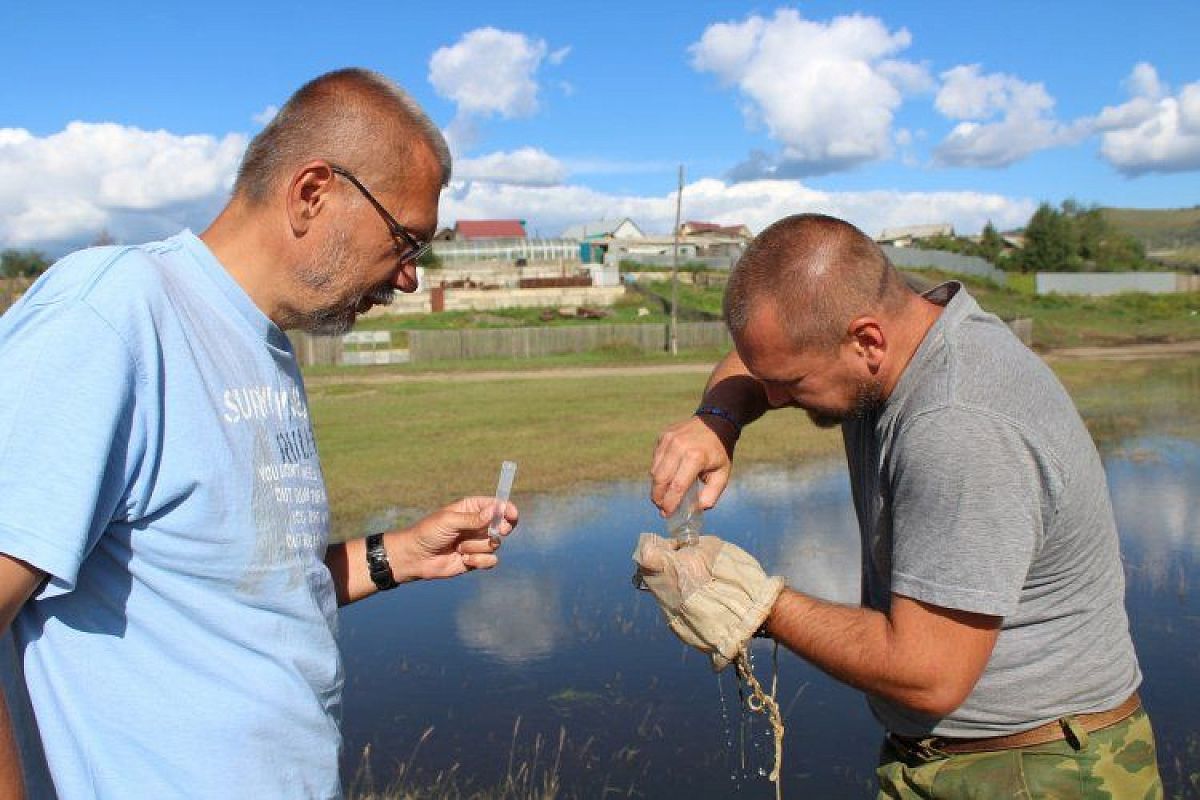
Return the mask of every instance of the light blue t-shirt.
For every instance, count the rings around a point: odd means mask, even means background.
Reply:
[[[165,241],[132,248],[95,248],[68,256],[48,271],[0,321],[0,551],[27,561],[51,576],[18,616],[14,629],[47,760],[60,797],[339,798],[338,761],[342,670],[336,643],[336,598],[324,557],[328,539],[328,507],[301,377],[287,338],[255,305],[198,238],[186,231]]]

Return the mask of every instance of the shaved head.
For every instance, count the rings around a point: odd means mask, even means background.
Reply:
[[[885,315],[895,311],[912,298],[914,294],[880,248],[856,227],[836,218],[815,214],[800,214],[780,219],[756,237],[734,268],[724,298],[724,315],[731,333],[737,338],[745,329],[755,310],[761,303],[773,303],[783,328],[798,346],[828,349],[844,340],[851,320],[864,315]]]
[[[353,68],[323,74],[301,87],[247,147],[233,191],[254,205],[263,204],[302,164],[321,158],[357,173],[373,186],[384,187],[403,182],[424,158],[423,148],[440,167],[440,182],[444,187],[450,179],[451,157],[441,132],[409,95],[388,78],[368,70]]]

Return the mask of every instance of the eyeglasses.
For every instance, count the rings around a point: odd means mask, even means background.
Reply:
[[[388,226],[401,262],[405,264],[416,262],[430,250],[432,245],[415,237],[389,213],[386,209],[352,173],[345,169],[334,165],[329,165],[332,172],[343,177],[352,183],[374,207],[383,218]]]

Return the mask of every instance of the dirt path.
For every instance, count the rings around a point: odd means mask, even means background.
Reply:
[[[535,380],[551,378],[595,378],[671,374],[688,374],[707,375],[714,365],[708,364],[658,364],[642,366],[610,366],[555,368],[522,370],[459,371],[419,373],[371,372],[369,367],[363,367],[361,373],[348,373],[307,377],[305,383],[310,387],[353,384],[358,385],[374,385],[413,382],[491,381],[510,380]],[[1049,361],[1068,359],[1129,360],[1167,358],[1200,353],[1200,340],[1170,343],[1153,343],[1115,346],[1064,348],[1043,353],[1043,358]]]
[[[1187,355],[1200,353],[1200,340],[1182,342],[1137,344],[1099,347],[1086,347],[1064,348],[1047,352],[1042,356],[1050,361],[1064,359],[1132,360],[1170,358],[1182,355]]]
[[[670,374],[698,374],[707,375],[713,368],[713,364],[657,364],[642,366],[608,366],[557,368],[499,371],[472,371],[416,373],[368,373],[369,367],[363,367],[363,374],[347,374],[312,376],[305,379],[306,386],[312,387],[329,385],[360,384],[387,384],[409,382],[434,382],[521,380],[555,378],[596,378],[626,376]]]

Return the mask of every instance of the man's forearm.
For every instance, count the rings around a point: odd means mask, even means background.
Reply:
[[[933,716],[942,716],[957,708],[969,693],[984,668],[994,644],[998,620],[941,609],[934,609],[904,598],[893,597],[892,616],[871,609],[835,604],[787,589],[780,596],[766,622],[769,635],[834,678],[866,692]]]
[[[751,375],[734,349],[718,363],[711,374],[703,394],[703,404],[716,406],[732,414],[742,425],[746,425],[762,416],[769,408],[765,391],[760,382]]]
[[[372,580],[367,563],[365,538],[358,538],[330,546],[326,551],[325,562],[331,573],[339,606],[343,606],[368,597],[379,591]],[[412,576],[406,574],[398,562],[399,557],[396,538],[401,532],[393,531],[385,534],[384,541],[385,550],[389,553],[389,560],[394,578],[399,584],[412,580]]]

